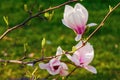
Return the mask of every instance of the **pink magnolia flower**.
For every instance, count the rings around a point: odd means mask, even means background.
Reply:
[[[91,43],[88,43],[84,46],[79,49],[77,48],[81,46],[82,46],[82,42],[80,42],[75,46],[78,50],[74,52],[72,56],[70,54],[66,54],[66,55],[68,58],[69,59],[73,62],[76,64],[74,65],[84,68],[93,73],[97,73],[96,69],[92,66],[90,65],[89,65],[93,59],[94,57],[94,51],[92,45],[89,44]]]
[[[79,41],[80,40],[82,35],[84,32],[86,28],[86,24],[88,19],[88,12],[86,8],[79,3],[77,3],[74,8],[68,5],[65,6],[64,14],[64,18],[62,20],[63,24],[75,31],[75,32],[77,35],[75,39],[77,41]],[[97,24],[93,23],[91,24],[87,25],[89,26],[94,26]]]
[[[60,54],[62,54],[62,50],[59,46],[57,49],[56,55],[60,55],[60,56],[57,56],[57,57],[50,60],[49,63],[43,64],[45,63],[40,63],[39,65],[41,69],[45,69],[52,75],[61,74],[59,75],[64,76],[68,75],[68,70],[67,72],[68,68],[67,65],[65,63],[61,62],[60,62],[61,55]]]

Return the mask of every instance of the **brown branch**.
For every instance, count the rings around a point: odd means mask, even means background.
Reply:
[[[46,57],[46,58],[42,58],[31,61],[26,62],[28,61],[18,60],[6,60],[0,59],[0,62],[6,63],[10,63],[21,64],[30,64],[30,63],[34,64],[38,62],[50,59],[52,58]]]
[[[110,10],[109,11],[101,22],[95,30],[89,35],[84,43],[84,46],[92,36],[102,27],[107,19],[114,10],[120,6],[120,1],[117,5]]]
[[[16,29],[25,25],[26,24],[32,19],[38,16],[39,16],[39,15],[52,10],[57,9],[65,5],[73,2],[77,2],[79,0],[71,0],[73,1],[68,1],[64,3],[54,7],[46,9],[35,14],[31,16],[30,16],[21,23],[13,27],[8,29],[0,36],[0,40],[10,32]]]
[[[4,60],[0,59],[0,62],[9,63],[14,63],[21,64],[25,64],[27,63],[22,61],[16,60]]]
[[[68,77],[79,67],[75,67],[66,77],[66,80],[68,79]]]

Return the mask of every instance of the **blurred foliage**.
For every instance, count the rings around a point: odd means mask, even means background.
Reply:
[[[54,10],[54,15],[53,15],[51,20],[49,22],[44,16],[44,14],[34,19],[33,19],[26,25],[22,28],[13,31],[6,36],[1,40],[0,41],[0,59],[7,59],[5,60],[12,59],[20,59],[25,55],[26,55],[31,58],[24,60],[27,61],[32,60],[38,58],[42,55],[41,52],[41,43],[43,39],[44,36],[46,41],[45,50],[45,56],[48,56],[55,55],[56,49],[59,45],[60,46],[65,50],[71,50],[72,48],[76,43],[74,40],[75,35],[73,31],[69,29],[62,24],[61,20],[63,17],[64,7]],[[93,46],[95,50],[95,57],[92,63],[92,65],[96,67],[98,72],[99,73],[95,75],[83,69],[79,69],[74,72],[68,79],[71,80],[101,80],[119,80],[120,78],[120,65],[119,61],[120,53],[120,26],[119,28],[120,22],[119,23],[120,15],[120,6],[118,9],[114,11],[110,17],[108,19],[105,24],[90,40],[90,41]],[[55,6],[64,2],[68,0],[16,0],[18,1],[12,0],[1,0],[0,3],[0,36],[7,28],[6,24],[3,19],[3,16],[7,16],[9,19],[9,27],[12,27],[20,23],[30,15],[24,10],[24,6],[26,3],[28,11],[29,10],[33,10],[33,14],[37,12],[53,6]],[[89,13],[89,18],[88,23],[93,22],[99,24],[109,10],[109,5],[114,6],[120,1],[120,0],[82,0],[84,1],[80,2],[82,4],[88,9]],[[0,63],[0,74],[1,80],[12,80],[30,77],[33,72],[38,66],[38,64],[37,64],[33,67],[22,65],[7,63]],[[44,77],[48,75],[47,71],[43,70],[40,70],[39,67],[35,73],[34,72],[34,77],[38,78],[42,78],[44,75]],[[93,27],[88,30],[84,36],[85,39],[96,27]],[[24,45],[27,44],[27,51],[28,52],[24,53]],[[73,66],[69,65],[71,71],[73,68]],[[69,5],[73,5],[76,3],[72,3]],[[51,76],[49,80],[51,80]]]

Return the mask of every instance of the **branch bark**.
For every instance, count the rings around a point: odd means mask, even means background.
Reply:
[[[4,35],[5,36],[10,32],[20,27],[22,27],[26,24],[32,19],[39,16],[39,15],[49,11],[51,11],[55,9],[57,9],[65,5],[71,3],[79,1],[77,0],[71,0],[73,1],[70,0],[66,2],[57,6],[50,8],[46,9],[35,14],[30,16],[24,20],[24,21],[19,24],[18,24],[13,27],[8,29],[0,36],[0,41],[3,37],[4,39]]]

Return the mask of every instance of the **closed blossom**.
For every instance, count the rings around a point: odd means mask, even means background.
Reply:
[[[76,41],[80,40],[84,32],[85,32],[87,20],[88,20],[88,12],[86,8],[82,5],[79,3],[77,3],[74,7],[74,8],[68,5],[65,6],[64,15],[63,19],[62,20],[63,24],[75,31],[75,32],[77,35],[75,39]],[[89,23],[89,26],[94,26],[97,24],[93,23],[90,25]]]

